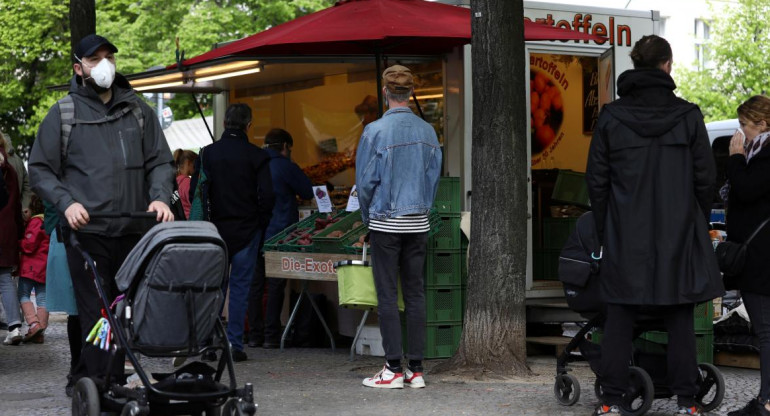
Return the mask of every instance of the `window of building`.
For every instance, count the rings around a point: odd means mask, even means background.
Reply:
[[[712,59],[712,54],[709,43],[710,41],[710,22],[702,19],[695,19],[694,23],[694,36],[695,54],[698,70],[711,69],[714,67]]]

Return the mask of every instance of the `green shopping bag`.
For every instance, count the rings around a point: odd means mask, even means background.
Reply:
[[[337,273],[337,277],[339,300],[339,305],[346,308],[357,309],[367,309],[372,310],[376,308],[378,303],[372,268],[366,258],[366,244],[364,244],[362,260],[347,260],[336,262],[335,266]],[[400,279],[398,285],[398,307],[399,311],[404,311],[403,295],[401,289]]]

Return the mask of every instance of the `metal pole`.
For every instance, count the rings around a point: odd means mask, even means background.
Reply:
[[[203,120],[204,124],[206,127],[212,139],[212,141],[216,141],[210,127],[209,126],[207,122],[204,114],[195,94],[196,93],[191,93],[191,96],[196,105],[197,110],[198,109],[199,113]]]

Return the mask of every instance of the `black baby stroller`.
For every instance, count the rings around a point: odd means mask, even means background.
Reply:
[[[559,277],[563,284],[567,302],[570,308],[589,320],[571,340],[557,359],[557,367],[554,393],[559,404],[573,406],[580,398],[580,386],[576,377],[568,373],[570,362],[580,358],[586,359],[596,376],[594,388],[596,396],[600,401],[602,396],[600,366],[601,346],[586,338],[588,333],[603,326],[605,315],[605,308],[600,298],[597,276],[601,258],[601,249],[595,238],[595,226],[592,212],[588,212],[578,219],[576,229],[570,236],[561,253],[559,260]],[[648,411],[656,398],[669,398],[673,396],[666,383],[666,365],[665,345],[654,343],[640,337],[644,332],[662,329],[661,317],[645,316],[639,318],[634,328],[634,346],[630,368],[630,378],[628,390],[623,399],[622,410],[624,415],[635,416],[642,415]],[[695,398],[698,405],[706,412],[715,409],[721,404],[725,390],[725,383],[721,372],[710,363],[699,363],[698,385],[700,389]],[[573,354],[578,349],[581,355]]]
[[[73,394],[72,414],[79,416],[98,416],[102,411],[117,412],[121,415],[252,415],[256,413],[252,386],[249,382],[242,388],[237,388],[229,344],[219,316],[224,299],[221,289],[228,267],[228,258],[225,244],[211,223],[190,221],[157,224],[144,235],[125,260],[116,277],[117,287],[125,296],[112,311],[93,261],[87,252],[82,249],[73,233],[69,241],[84,257],[94,277],[112,333],[110,362],[115,359],[117,350],[123,350],[133,366],[140,381],[135,387],[121,385],[125,381],[109,373],[103,380],[85,377],[77,381]],[[199,361],[190,362],[173,373],[161,374],[145,372],[137,358],[139,353],[148,357],[190,357],[221,349],[220,358],[215,368]],[[156,213],[100,213],[91,217],[154,217]],[[230,380],[221,381],[226,367]]]

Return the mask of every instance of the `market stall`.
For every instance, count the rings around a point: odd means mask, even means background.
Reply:
[[[247,103],[256,114],[248,136],[253,143],[262,146],[265,132],[274,127],[285,128],[295,139],[292,157],[315,183],[327,185],[339,209],[354,183],[354,166],[357,143],[364,126],[382,113],[382,100],[379,80],[382,67],[397,63],[411,67],[415,75],[415,93],[410,107],[434,126],[443,148],[443,175],[459,177],[457,212],[470,209],[471,90],[470,41],[470,11],[466,8],[419,0],[351,0],[241,39],[160,70],[129,76],[132,84],[147,91],[217,91],[214,127],[222,126],[221,116],[229,103]],[[570,218],[585,208],[579,199],[568,198],[568,171],[581,173],[592,126],[601,104],[615,97],[610,82],[617,76],[618,50],[624,57],[632,41],[653,31],[654,16],[566,5],[525,3],[524,35],[527,42],[528,71],[532,81],[527,88],[530,98],[537,94],[537,103],[528,102],[532,135],[531,141],[533,201],[527,297],[562,296],[560,284],[552,278],[559,238],[570,225]],[[553,198],[559,173],[563,176],[562,197]],[[284,272],[287,279],[301,271]],[[303,213],[310,214],[314,208],[304,206]]]

